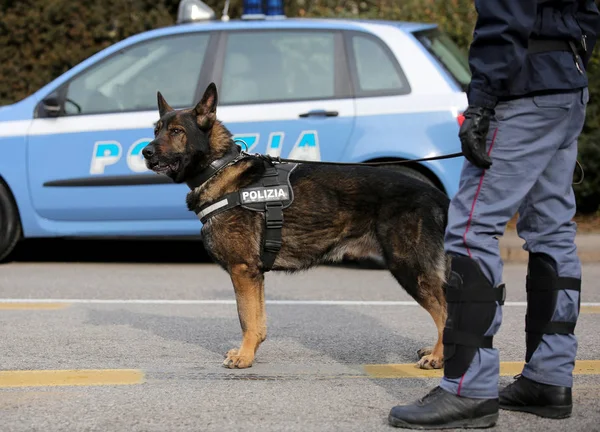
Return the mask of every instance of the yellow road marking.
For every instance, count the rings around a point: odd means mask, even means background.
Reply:
[[[88,386],[111,385],[126,385],[143,383],[144,379],[144,372],[134,369],[106,369],[104,370],[40,370],[0,371],[0,388],[25,387],[56,386]]]
[[[420,369],[412,362],[407,364],[368,364],[363,366],[364,371],[370,378],[441,378],[443,375],[443,369],[429,370]],[[600,360],[577,360],[573,373],[575,375],[600,375]],[[500,367],[500,376],[513,376],[522,372],[524,362],[501,362]]]
[[[0,310],[52,310],[65,309],[71,305],[67,303],[0,303]]]
[[[596,313],[600,313],[600,306],[582,306],[580,312],[581,313],[592,313],[592,314]]]

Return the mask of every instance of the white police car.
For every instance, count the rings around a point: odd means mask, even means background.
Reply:
[[[461,151],[457,135],[459,114],[467,105],[464,87],[471,79],[466,58],[434,24],[332,19],[257,18],[249,13],[240,20],[215,20],[211,10],[197,0],[182,0],[178,25],[138,34],[109,47],[76,66],[20,102],[0,108],[0,260],[5,258],[20,238],[46,237],[143,236],[198,236],[201,222],[185,206],[186,185],[173,185],[169,179],[146,170],[140,151],[153,138],[153,124],[158,118],[156,94],[159,89],[173,107],[182,108],[194,105],[209,82],[214,81],[219,90],[218,116],[233,133],[250,145],[249,151],[300,159],[357,162],[429,157]],[[456,191],[463,158],[426,162],[410,168],[397,166],[438,186],[451,197]]]

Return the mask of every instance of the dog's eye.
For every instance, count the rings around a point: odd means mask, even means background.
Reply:
[[[182,129],[177,128],[173,128],[172,130],[171,128],[171,132],[173,135],[177,135],[181,133],[182,133]]]

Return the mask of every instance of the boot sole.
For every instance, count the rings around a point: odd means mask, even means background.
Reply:
[[[499,418],[499,412],[481,417],[477,418],[456,420],[445,424],[437,425],[426,425],[412,424],[396,418],[391,415],[388,416],[388,420],[389,424],[395,427],[423,430],[434,430],[449,429],[462,428],[466,429],[477,428],[489,428],[494,426]]]
[[[513,411],[517,411],[529,413],[545,418],[558,419],[562,419],[570,417],[572,412],[572,406],[526,406],[508,405],[500,403],[500,408],[504,410]]]

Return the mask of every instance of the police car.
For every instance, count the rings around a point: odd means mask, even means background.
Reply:
[[[466,57],[435,24],[341,19],[299,19],[282,16],[279,1],[269,1],[276,11],[251,11],[251,1],[245,1],[245,14],[240,20],[216,19],[214,12],[198,0],[181,0],[177,25],[149,31],[127,38],[95,54],[24,99],[12,105],[0,107],[0,260],[6,258],[20,238],[63,237],[99,237],[198,236],[201,225],[194,213],[187,210],[185,200],[188,188],[147,170],[140,152],[153,137],[153,126],[158,118],[156,95],[158,89],[175,109],[193,106],[209,83],[215,81],[219,90],[218,118],[249,147],[248,151],[296,159],[353,162],[412,159],[460,152],[458,133],[461,112],[468,104],[464,90],[471,77]],[[462,157],[384,169],[400,169],[433,184],[450,196],[456,193]]]

